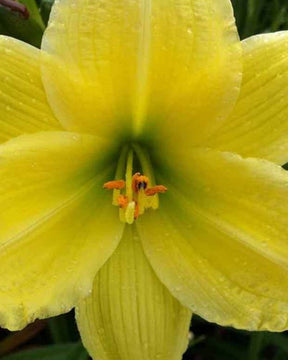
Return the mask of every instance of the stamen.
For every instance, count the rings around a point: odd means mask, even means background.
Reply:
[[[116,180],[114,181],[110,181],[105,183],[103,186],[104,189],[114,190],[115,189],[120,190],[125,188],[125,181],[123,180]]]
[[[109,190],[109,189],[118,190],[119,192],[116,203],[113,199],[113,205],[119,206],[120,210],[120,220],[126,222],[131,225],[140,215],[144,214],[145,210],[151,208],[155,209],[158,208],[158,198],[156,198],[158,193],[164,193],[168,190],[165,186],[161,185],[157,185],[153,187],[148,187],[150,182],[148,177],[139,173],[134,174],[129,180],[126,172],[126,195],[120,193],[125,187],[125,180],[120,180],[112,181],[105,183],[103,187]],[[127,184],[131,184],[128,188]]]
[[[126,173],[125,178],[126,176],[126,196],[128,197],[128,201],[131,202],[133,199],[132,179],[133,167],[133,150],[130,150],[128,154],[127,164]]]
[[[127,160],[126,165],[125,180],[117,180],[106,182],[103,187],[109,190],[113,190],[113,200],[112,204],[119,207],[120,220],[129,224],[131,224],[149,208],[157,209],[159,205],[158,193],[166,193],[167,189],[164,185],[158,185],[150,186],[154,182],[152,170],[152,167],[149,161],[149,157],[144,153],[140,147],[133,145],[133,149],[129,150],[126,148],[121,154],[116,173],[116,178],[121,176],[121,169],[124,173],[123,168],[125,165],[124,155]],[[142,168],[147,171],[147,176],[139,172],[133,173],[133,155],[134,151],[136,153]]]
[[[126,146],[124,146],[120,154],[119,160],[117,166],[115,177],[117,179],[122,178],[125,171],[127,155],[128,153],[128,147]],[[121,189],[114,189],[113,192],[113,198],[112,203],[114,206],[118,206],[118,197],[119,197],[121,193]]]
[[[162,185],[157,185],[159,186],[155,186],[151,188],[148,188],[145,192],[146,195],[148,196],[152,196],[159,193],[163,193],[167,192],[168,189],[164,186]]]
[[[134,201],[130,201],[128,205],[125,213],[125,219],[127,223],[131,225],[131,223],[132,225],[135,219],[135,205],[136,205]]]
[[[139,211],[139,202],[137,202],[135,206],[134,219],[135,220],[137,220],[140,214]]]
[[[125,209],[128,205],[129,202],[127,196],[123,195],[119,195],[118,200],[117,198],[118,205],[120,208]]]
[[[30,14],[26,6],[16,1],[12,0],[0,0],[0,7],[4,7],[8,9],[21,15],[25,20],[29,19]]]
[[[138,193],[141,189],[145,190],[148,187],[149,183],[149,178],[143,175],[142,176],[139,172],[135,174],[134,174],[132,178],[132,188],[135,193]]]

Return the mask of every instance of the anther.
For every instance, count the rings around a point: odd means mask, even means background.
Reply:
[[[158,185],[156,186],[155,186],[151,188],[149,188],[145,190],[145,194],[148,196],[154,196],[154,195],[159,193],[163,193],[167,192],[168,189],[164,186],[162,185]]]
[[[140,212],[139,204],[140,203],[136,202],[135,207],[134,216],[134,220],[137,220],[139,216]]]
[[[128,205],[129,202],[127,196],[123,195],[119,195],[117,200],[118,204],[118,205],[120,208],[124,208],[125,209]]]
[[[103,186],[104,189],[113,190],[120,190],[125,188],[125,181],[123,180],[117,180],[113,181],[110,181],[105,183]]]
[[[126,176],[126,181],[120,180],[109,181],[103,185],[104,189],[113,190],[113,205],[119,206],[120,210],[120,220],[131,224],[149,208],[156,209],[158,208],[159,202],[157,194],[166,192],[167,188],[162,185],[157,185],[153,187],[150,187],[150,181],[148,177],[137,172],[132,177],[131,173],[130,178]],[[123,193],[123,188],[126,191]]]
[[[139,172],[135,174],[134,174],[132,178],[132,188],[135,193],[138,193],[141,189],[145,190],[149,185],[149,178],[143,175],[142,176]]]

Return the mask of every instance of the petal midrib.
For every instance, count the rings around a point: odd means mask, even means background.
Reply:
[[[205,222],[210,223],[212,227],[234,239],[234,240],[238,242],[255,253],[266,258],[269,261],[275,263],[275,264],[284,268],[288,268],[286,258],[282,256],[278,253],[274,251],[269,251],[264,248],[261,248],[252,244],[251,242],[247,242],[247,238],[253,239],[250,235],[250,238],[247,233],[237,229],[237,236],[235,236],[235,226],[229,226],[228,222],[222,221],[209,213],[205,211],[198,206],[194,205],[192,201],[188,201],[184,193],[170,183],[168,185],[169,190],[174,193],[177,194],[177,198],[180,197],[182,203],[183,201],[186,205],[185,209],[188,213],[188,209],[191,214],[199,217]],[[181,230],[181,226],[177,228]]]
[[[141,16],[142,20],[141,27],[139,34],[139,47],[137,59],[137,69],[136,92],[136,102],[135,106],[133,124],[133,128],[134,134],[138,135],[142,128],[143,121],[146,114],[148,83],[148,73],[150,58],[151,32],[151,12],[152,4],[151,0],[142,0],[142,12]]]
[[[69,206],[95,186],[101,176],[96,176],[91,179],[82,186],[80,187],[78,191],[64,200],[53,209],[49,211],[42,217],[28,226],[26,229],[20,232],[9,239],[1,246],[1,250],[7,247],[20,240],[25,236],[31,233],[38,227],[43,225],[48,222],[51,217],[59,213],[65,208]]]

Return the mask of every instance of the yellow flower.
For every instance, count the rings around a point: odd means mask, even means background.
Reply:
[[[210,321],[250,330],[266,329],[280,331],[288,328],[288,204],[288,175],[281,167],[288,159],[288,33],[284,32],[253,37],[243,42],[238,41],[230,0],[60,0],[54,6],[41,51],[8,37],[0,37],[0,244],[0,324],[10,329],[19,329],[35,319],[57,315],[77,306],[77,320],[83,341],[94,359],[109,360],[179,360],[187,344],[187,334],[192,311]]]

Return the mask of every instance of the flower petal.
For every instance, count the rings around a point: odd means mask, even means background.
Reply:
[[[20,329],[37,318],[43,318],[56,315],[68,311],[83,297],[90,291],[95,274],[115,249],[121,237],[123,227],[118,218],[118,210],[111,205],[110,195],[102,189],[102,185],[112,174],[108,160],[101,159],[105,145],[95,137],[62,132],[44,132],[31,135],[24,135],[11,140],[0,146],[0,318],[0,325],[13,330]]]
[[[51,55],[43,67],[44,82],[51,105],[66,128],[84,132],[88,131],[104,135],[122,131],[129,131],[140,136],[162,135],[163,130],[172,143],[180,137],[197,143],[218,125],[222,118],[231,110],[238,95],[241,77],[241,46],[236,30],[231,3],[227,0],[117,0],[61,0],[53,8],[49,25],[44,37],[42,49]],[[53,60],[58,62],[59,76],[55,76],[55,66]],[[175,133],[178,128],[177,139]]]
[[[179,360],[188,345],[188,333],[191,316],[191,311],[184,307],[172,296],[155,275],[143,252],[142,246],[134,226],[126,226],[125,232],[118,248],[101,269],[94,280],[93,293],[86,299],[81,302],[77,314],[77,321],[83,342],[94,359],[110,360],[114,359],[123,360],[151,360],[160,359]]]
[[[179,176],[181,183],[171,177],[165,177],[166,181],[159,177],[170,191],[162,197],[159,211],[145,214],[138,222],[139,233],[143,241],[144,250],[156,273],[173,295],[194,312],[210,321],[243,329],[281,331],[288,328],[288,241],[287,226],[288,206],[285,200],[288,196],[288,174],[279,166],[265,160],[253,159],[244,159],[237,155],[207,150],[196,150],[191,154],[183,154],[179,164]],[[181,170],[189,160],[189,170],[184,174]]]
[[[26,133],[33,133],[38,131],[59,129],[62,127],[55,118],[47,102],[40,75],[40,51],[29,45],[9,37],[0,36],[0,142],[3,142],[13,137]]]
[[[288,116],[288,31],[275,33],[259,35],[249,38],[243,42],[244,56],[244,65],[243,84],[239,99],[233,112],[219,130],[208,143],[209,146],[218,149],[235,152],[245,156],[261,157],[283,165],[288,161],[288,124],[287,120]]]

